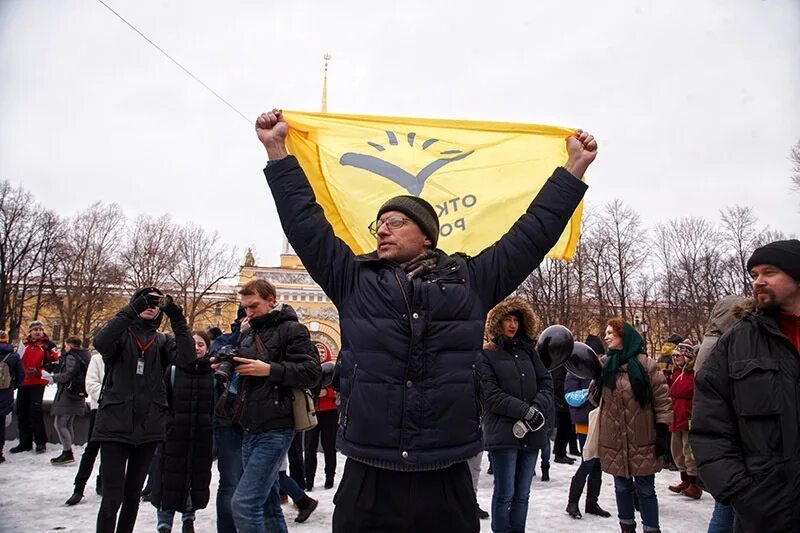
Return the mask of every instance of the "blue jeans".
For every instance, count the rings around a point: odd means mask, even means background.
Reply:
[[[305,495],[304,491],[293,478],[286,474],[286,471],[279,471],[279,489],[291,498],[294,503],[296,503],[302,499]]]
[[[219,482],[216,499],[217,519],[217,533],[237,533],[231,509],[231,499],[242,475],[243,470],[242,461],[242,445],[243,431],[239,425],[225,426],[215,423],[214,428],[214,444],[217,456],[217,466],[219,474]]]
[[[242,462],[244,469],[231,501],[231,508],[238,533],[288,532],[282,511],[279,493],[278,474],[283,457],[287,454],[295,433],[293,428],[271,430],[260,433],[252,433],[244,432],[242,443]]]
[[[491,526],[493,532],[508,533],[525,531],[525,526],[527,515],[530,490],[538,454],[538,450],[527,451],[515,449],[489,450],[494,476],[494,489],[492,497]]]
[[[167,526],[172,529],[174,518],[176,511],[172,510],[157,510],[157,528],[161,528],[163,526]],[[191,497],[187,495],[187,502],[186,507],[187,511],[182,513],[182,521],[193,520],[195,519],[195,513],[191,506]]]
[[[733,533],[734,529],[735,512],[733,507],[723,504],[718,501],[715,501],[715,506],[708,527],[708,533]]]
[[[634,496],[634,485],[638,496],[642,523],[646,530],[659,528],[659,515],[658,504],[654,484],[655,475],[637,476],[629,478],[614,475],[616,501],[619,521],[626,523],[635,523]]]

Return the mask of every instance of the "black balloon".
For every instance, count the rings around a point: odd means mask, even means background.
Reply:
[[[583,342],[575,342],[572,353],[563,364],[568,371],[582,379],[598,379],[602,371],[602,366],[598,357],[594,350]]]
[[[573,336],[569,329],[561,325],[551,325],[544,330],[538,337],[536,348],[539,355],[546,367],[550,370],[552,370],[562,365],[566,359],[570,356],[573,350],[574,342]]]
[[[335,368],[335,362],[328,361],[321,364],[322,373],[321,376],[321,387],[327,387],[331,386],[334,378]]]

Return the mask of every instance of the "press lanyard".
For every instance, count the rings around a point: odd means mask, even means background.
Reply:
[[[144,375],[144,362],[145,352],[151,347],[152,347],[156,340],[158,335],[157,334],[149,341],[143,346],[140,341],[129,327],[129,331],[133,337],[137,346],[140,350],[140,354],[137,360],[136,375]]]

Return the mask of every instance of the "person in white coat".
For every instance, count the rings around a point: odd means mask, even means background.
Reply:
[[[90,418],[88,438],[74,482],[74,491],[72,495],[65,503],[70,506],[78,503],[82,500],[85,487],[91,475],[99,449],[99,443],[92,441],[92,435],[105,373],[105,367],[102,356],[95,353],[91,358],[88,367],[85,382],[86,391],[90,402]],[[102,493],[101,478],[98,472],[96,483],[96,491],[98,495]]]

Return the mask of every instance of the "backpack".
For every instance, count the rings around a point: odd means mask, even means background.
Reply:
[[[0,362],[0,390],[10,389],[12,381],[11,370],[9,366],[6,361],[11,354],[7,354]]]
[[[67,392],[79,397],[86,398],[88,395],[85,388],[85,381],[88,368],[88,365],[81,357],[75,356],[78,362],[78,372],[74,378],[67,382],[66,387]]]

